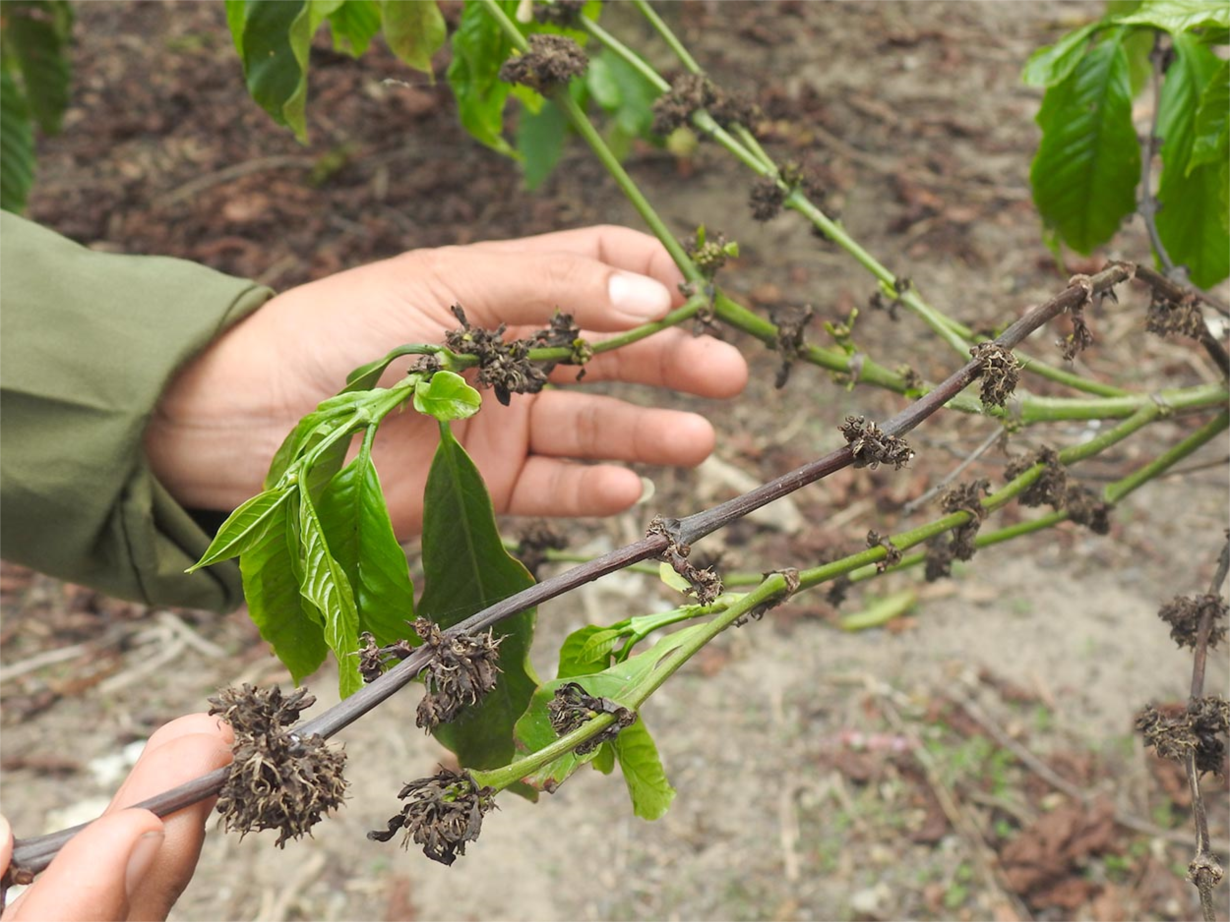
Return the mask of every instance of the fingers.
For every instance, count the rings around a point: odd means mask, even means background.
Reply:
[[[584,382],[620,381],[668,388],[709,398],[728,398],[740,394],[748,381],[748,366],[742,354],[736,347],[708,336],[694,337],[681,329],[670,329],[616,350],[596,355],[585,367]],[[578,369],[574,366],[558,366],[551,377],[556,383],[567,384],[575,381]]]
[[[163,840],[163,825],[155,815],[146,810],[124,810],[100,818],[70,840],[40,878],[24,892],[5,914],[4,919],[29,920],[54,919],[70,922],[77,920],[120,920],[129,918],[130,898],[157,861]]]
[[[640,478],[630,470],[606,465],[592,466],[575,464],[537,456],[528,458],[513,489],[506,512],[515,515],[550,517],[607,516],[625,510],[636,502],[643,493]]]
[[[230,763],[232,735],[230,727],[208,714],[194,714],[169,723],[152,736],[139,760],[113,800],[109,813],[146,799]],[[158,850],[157,859],[135,888],[131,896],[129,911],[131,918],[163,919],[189,882],[195,869],[204,835],[205,825],[216,800],[211,798],[164,817],[165,837]]]
[[[682,303],[683,297],[677,286],[684,281],[682,274],[657,238],[629,228],[615,225],[601,225],[504,241],[483,243],[481,247],[508,252],[568,252],[594,259],[614,267],[654,278],[669,288],[676,304]]]
[[[12,857],[13,837],[11,827],[9,823],[5,817],[0,816],[0,875],[3,875],[7,870]]]
[[[533,404],[530,416],[530,449],[535,455],[600,460],[614,460],[662,465],[693,466],[704,460],[713,450],[715,439],[713,427],[706,419],[696,414],[669,410],[638,407],[615,398],[567,391],[544,392]]]
[[[623,330],[663,317],[669,310],[673,301],[671,290],[661,282],[648,276],[613,267],[591,257],[565,252],[515,252],[496,249],[468,248],[446,248],[424,252],[421,258],[428,260],[433,276],[445,282],[454,298],[464,307],[470,319],[478,326],[494,326],[503,321],[511,325],[545,325],[558,310],[570,313],[581,328],[603,332]]]

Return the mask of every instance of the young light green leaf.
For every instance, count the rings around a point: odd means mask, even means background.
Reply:
[[[30,115],[45,134],[57,134],[69,101],[71,82],[71,63],[68,53],[73,21],[73,10],[67,0],[25,0],[4,4],[3,33],[3,48],[7,71],[14,65],[21,75],[22,93]]]
[[[35,159],[33,128],[24,94],[6,67],[0,74],[0,207],[14,213],[22,213],[34,179]]]
[[[311,38],[320,22],[320,9],[314,10],[309,0],[242,0],[242,29],[237,31],[239,17],[238,4],[228,6],[228,24],[236,38],[250,95],[278,124],[291,128],[300,141],[306,143],[307,138],[305,114],[308,60]]]
[[[668,811],[676,792],[667,779],[657,748],[642,720],[638,718],[636,722],[620,731],[611,744],[625,780],[635,815],[643,819],[651,821],[661,818]]]
[[[659,575],[660,579],[665,585],[682,593],[686,594],[692,591],[692,585],[667,562],[664,561],[659,564]]]
[[[561,109],[553,102],[547,101],[537,114],[524,108],[519,115],[516,136],[516,148],[522,159],[523,173],[526,187],[531,190],[536,189],[553,171],[563,153],[568,133],[568,121]]]
[[[1204,90],[1224,66],[1218,57],[1191,36],[1178,34],[1173,37],[1175,59],[1166,73],[1159,100],[1158,136],[1162,138],[1161,157],[1163,165],[1157,196],[1161,208],[1156,219],[1158,233],[1171,259],[1177,264],[1187,266],[1192,280],[1198,287],[1211,287],[1230,275],[1230,238],[1226,233],[1221,201],[1222,197],[1220,163],[1204,163],[1188,170],[1193,151],[1198,102]]]
[[[562,679],[580,675],[587,675],[601,672],[609,666],[611,659],[610,654],[618,640],[626,634],[626,629],[622,630],[616,626],[609,628],[598,625],[587,625],[568,635],[560,649],[557,677]]]
[[[426,485],[422,539],[425,588],[417,613],[446,628],[491,604],[534,584],[527,570],[504,550],[496,525],[491,501],[478,470],[445,424],[440,424],[440,441]],[[493,628],[497,637],[503,637],[499,650],[501,674],[496,688],[477,706],[462,714],[457,722],[436,728],[436,739],[456,753],[462,766],[483,769],[509,764],[514,754],[513,727],[528,705],[538,682],[528,658],[536,613],[531,609],[504,621]]]
[[[302,595],[324,618],[324,639],[338,660],[340,695],[345,698],[362,687],[363,681],[358,667],[359,619],[352,589],[344,571],[330,552],[316,509],[307,491],[300,490],[300,559],[299,588]]]
[[[461,123],[476,140],[503,154],[511,156],[515,153],[502,135],[504,106],[510,90],[509,85],[499,80],[498,71],[511,52],[510,43],[479,2],[466,3],[460,22],[452,38],[453,58],[447,72],[447,80],[455,95]]]
[[[346,424],[365,397],[362,393],[346,391],[324,401],[312,412],[303,417],[283,441],[275,454],[265,479],[266,489],[274,486],[294,461],[341,425]]]
[[[1223,61],[1220,67],[1202,90],[1193,128],[1194,136],[1192,150],[1185,172],[1188,176],[1195,168],[1207,163],[1225,163],[1230,156],[1230,62]]]
[[[1117,24],[1147,26],[1167,31],[1176,36],[1194,29],[1230,28],[1230,5],[1220,0],[1146,0],[1136,11],[1113,19]]]
[[[320,496],[318,515],[329,549],[343,570],[353,591],[358,613],[359,631],[370,631],[382,647],[407,638],[413,633],[406,622],[414,620],[413,590],[406,556],[396,539],[375,466],[368,452],[364,451],[334,477]]]
[[[186,571],[190,573],[205,566],[240,555],[249,547],[260,541],[269,522],[285,514],[280,507],[289,499],[295,496],[296,490],[293,486],[285,486],[267,490],[250,498],[232,512],[219,529],[210,545],[200,559]]]
[[[664,638],[650,650],[595,674],[560,678],[544,684],[535,692],[529,707],[516,726],[516,738],[521,748],[532,753],[551,745],[558,738],[551,724],[548,706],[558,688],[570,681],[578,682],[590,695],[607,698],[625,706],[631,706],[647,683],[656,679],[655,672],[664,659],[707,627],[702,624],[683,629]],[[595,758],[597,752],[581,756],[571,753],[554,760],[524,780],[532,787],[551,792],[581,766]],[[637,777],[627,782],[631,793],[634,782],[645,791],[646,814],[654,811],[652,804],[661,805],[662,799],[669,805],[669,801],[650,766],[643,746],[637,746],[637,752],[631,756]],[[659,764],[657,775],[662,775]]]
[[[448,371],[437,371],[429,378],[421,378],[416,382],[413,402],[415,410],[443,422],[468,418],[478,412],[481,405],[481,395],[459,375]]]
[[[356,58],[365,53],[374,35],[380,31],[382,19],[382,5],[374,0],[346,0],[340,3],[335,0],[329,0],[329,8],[320,11],[328,20],[334,38],[334,50],[347,53]],[[321,0],[313,0],[318,5]]]
[[[389,47],[398,58],[412,68],[427,74],[434,84],[432,57],[443,45],[447,37],[446,25],[435,0],[420,0],[416,3],[403,0],[381,0],[384,19],[384,37]]]
[[[600,772],[605,775],[609,775],[614,770],[615,764],[615,752],[611,743],[607,742],[600,745],[594,756],[590,763],[595,770]]]
[[[1037,87],[1048,87],[1064,81],[1084,56],[1090,37],[1098,30],[1105,27],[1106,23],[1098,19],[1066,34],[1055,44],[1040,48],[1031,55],[1022,73],[1022,81],[1027,85]]]
[[[1121,42],[1122,30],[1113,30],[1083,56],[1065,80],[1048,88],[1036,120],[1044,133],[1030,172],[1034,200],[1046,224],[1057,231],[1066,244],[1085,255],[1109,239],[1136,206],[1135,191],[1140,175],[1139,147],[1131,118],[1131,96],[1127,60]]]
[[[246,24],[246,0],[224,0],[224,4],[227,24],[236,51],[242,60],[243,54],[243,36]]]
[[[290,520],[298,515],[297,502],[280,503],[266,522],[257,540],[248,545],[240,557],[240,567],[249,614],[264,640],[271,645],[274,653],[289,670],[296,685],[315,671],[327,657],[328,649],[316,613],[301,595],[295,572],[298,555],[298,541]]]

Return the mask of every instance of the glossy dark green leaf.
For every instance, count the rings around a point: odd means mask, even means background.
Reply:
[[[611,745],[623,775],[636,816],[651,821],[659,819],[668,811],[676,792],[667,779],[657,748],[643,721],[638,719],[634,724],[621,730]]]
[[[327,20],[333,35],[335,50],[347,53],[356,58],[364,54],[369,46],[372,39],[380,30],[382,21],[382,5],[375,0],[346,0],[327,13]]]
[[[266,522],[259,538],[247,547],[240,557],[240,567],[248,610],[263,639],[271,645],[274,653],[288,668],[296,684],[315,671],[327,657],[328,647],[316,613],[303,598],[295,572],[299,546],[289,519],[298,517],[297,502],[280,503]]]
[[[433,417],[441,422],[464,419],[474,415],[481,406],[481,395],[459,375],[448,371],[437,371],[428,379],[421,378],[416,382],[413,404],[416,411]]]
[[[280,522],[284,512],[280,507],[289,500],[295,498],[297,491],[294,487],[284,487],[267,490],[251,498],[234,510],[221,526],[204,554],[187,572],[192,572],[202,567],[240,555],[249,547],[260,541],[269,522],[276,519]]]
[[[339,693],[344,698],[361,688],[363,681],[358,668],[359,617],[352,589],[344,571],[330,551],[316,508],[306,491],[300,491],[300,558],[299,587],[302,595],[324,618],[324,639],[337,658],[339,673]]]
[[[1224,29],[1230,26],[1230,5],[1220,0],[1146,0],[1137,10],[1125,16],[1117,17],[1115,21],[1121,25],[1134,25],[1147,26],[1167,31],[1175,36],[1193,29]]]
[[[1193,129],[1194,135],[1192,150],[1185,172],[1189,174],[1197,167],[1207,163],[1224,163],[1230,156],[1230,62],[1223,61],[1220,67],[1201,92]]]
[[[499,69],[511,52],[511,44],[479,2],[466,2],[459,25],[452,38],[453,57],[447,72],[447,80],[455,95],[461,123],[476,140],[503,154],[511,156],[515,153],[503,136],[503,114],[510,87],[498,78]]]
[[[69,48],[73,19],[72,6],[65,0],[7,0],[3,6],[3,52],[6,59],[5,69],[20,72],[23,94],[30,115],[44,133],[53,134],[58,132],[70,98],[71,80],[71,66]]]
[[[6,67],[0,74],[0,208],[16,213],[23,212],[33,182],[36,161],[35,156],[33,128],[24,94]]]
[[[505,551],[496,527],[491,501],[478,470],[445,424],[441,424],[441,440],[431,467],[425,493],[422,540],[425,589],[418,607],[418,614],[447,628],[491,604],[534,584],[529,572]],[[494,633],[503,638],[500,648],[500,676],[497,686],[478,707],[464,711],[455,723],[438,727],[436,739],[457,754],[461,765],[471,768],[494,768],[511,762],[514,753],[513,727],[526,708],[538,683],[528,658],[536,613],[531,609],[495,625]]]
[[[1223,67],[1221,60],[1207,47],[1188,35],[1179,34],[1172,37],[1175,57],[1164,78],[1159,104],[1158,135],[1162,140],[1161,157],[1163,165],[1157,195],[1161,208],[1156,219],[1157,230],[1172,261],[1188,268],[1191,279],[1198,287],[1211,287],[1230,275],[1230,238],[1226,233],[1222,199],[1220,164],[1207,162],[1188,170],[1196,137],[1195,128],[1198,104],[1205,89]]]
[[[1047,226],[1055,230],[1069,247],[1086,254],[1110,239],[1126,216],[1134,212],[1140,171],[1139,147],[1131,118],[1131,93],[1126,55],[1121,44],[1122,30],[1112,30],[1083,56],[1067,78],[1047,89],[1037,120],[1044,134],[1030,171],[1034,200]]]
[[[307,140],[305,111],[310,43],[322,11],[313,12],[312,5],[308,0],[228,0],[228,24],[236,38],[250,95],[277,123],[290,128],[303,143]]]
[[[370,631],[381,645],[388,645],[410,636],[412,632],[407,622],[414,619],[413,591],[406,556],[396,539],[377,472],[369,454],[364,451],[331,480],[321,496],[318,508],[319,518],[329,549],[345,573],[354,594],[360,631]]]
[[[435,0],[419,0],[413,3],[402,0],[382,0],[384,20],[384,37],[393,53],[411,68],[427,74],[434,81],[432,58],[445,43],[447,36],[446,24]]]
[[[1022,73],[1022,80],[1027,86],[1048,87],[1061,82],[1067,78],[1086,52],[1090,37],[1099,29],[1105,27],[1102,21],[1094,21],[1068,33],[1054,44],[1040,48],[1031,55]]]
[[[553,171],[562,155],[567,140],[569,123],[562,110],[552,102],[547,101],[537,114],[524,109],[519,116],[516,137],[517,150],[522,156],[523,171],[526,187],[532,190],[538,188]]]

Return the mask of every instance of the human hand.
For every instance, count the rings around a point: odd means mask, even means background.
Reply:
[[[404,343],[439,343],[457,325],[449,306],[460,302],[474,326],[493,327],[507,321],[511,338],[545,326],[558,308],[571,314],[590,341],[657,319],[682,302],[680,274],[656,239],[624,227],[602,226],[507,241],[415,251],[298,287],[276,297],[213,343],[168,387],[144,440],[155,475],[184,506],[230,510],[258,491],[278,445],[299,419],[341,388],[348,372]],[[452,426],[485,478],[497,512],[542,516],[608,515],[628,507],[642,495],[639,477],[614,465],[578,465],[563,459],[619,461],[691,466],[703,460],[715,446],[712,425],[696,414],[634,406],[621,400],[570,390],[550,390],[514,398],[509,408],[487,399],[480,414]],[[584,382],[623,381],[666,387],[710,398],[739,394],[747,380],[747,365],[735,347],[673,328],[590,360]],[[384,421],[373,452],[399,538],[421,530],[423,490],[436,442],[435,421],[411,412]],[[563,365],[551,380],[572,381],[577,370]],[[405,371],[399,364],[381,383],[388,385]]]
[[[232,731],[216,717],[196,713],[170,722],[151,736],[139,760],[102,817],[71,839],[48,867],[3,913],[3,920],[57,919],[62,922],[165,919],[195,871],[205,830],[205,823],[217,799],[212,797],[160,819],[148,810],[125,808],[230,763]],[[10,825],[0,817],[0,874],[10,865],[13,841]]]

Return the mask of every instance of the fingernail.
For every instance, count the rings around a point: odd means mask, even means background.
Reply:
[[[632,273],[617,271],[611,275],[608,286],[609,301],[615,311],[639,322],[663,316],[670,309],[671,297],[669,290],[663,285],[652,278]]]
[[[138,839],[131,852],[126,868],[125,889],[127,896],[131,897],[148,872],[164,841],[165,835],[163,831],[152,831],[144,834]]]

